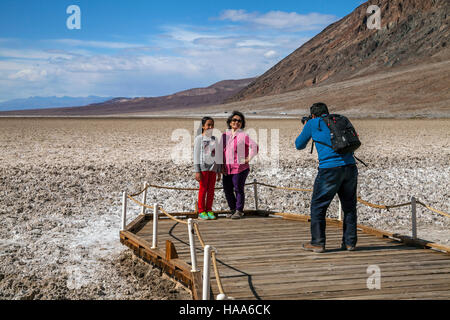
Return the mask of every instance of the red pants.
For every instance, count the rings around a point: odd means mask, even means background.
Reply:
[[[212,171],[202,171],[201,174],[201,178],[199,191],[198,198],[198,207],[199,213],[212,211],[212,206],[214,198],[214,191],[216,180],[216,172]]]

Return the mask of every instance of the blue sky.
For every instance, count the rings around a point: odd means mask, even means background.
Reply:
[[[90,95],[109,96],[159,96],[190,88],[206,86],[221,80],[246,78],[260,75],[333,22],[350,13],[364,1],[358,0],[328,1],[321,0],[311,1],[218,1],[78,0],[1,0],[0,8],[0,101],[31,96],[86,96]],[[71,16],[65,10],[71,5],[78,5],[81,11],[81,30],[68,30],[66,20]]]

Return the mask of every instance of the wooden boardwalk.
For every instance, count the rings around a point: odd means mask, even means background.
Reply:
[[[368,234],[359,229],[357,250],[352,252],[339,250],[343,231],[338,223],[327,223],[327,252],[320,254],[303,251],[300,247],[302,243],[310,240],[310,226],[308,221],[291,220],[273,216],[250,216],[240,220],[233,220],[221,217],[217,220],[199,221],[199,227],[204,241],[217,249],[218,266],[224,290],[227,295],[236,299],[433,299],[450,299],[450,254],[411,246],[382,235]],[[165,247],[165,241],[170,240],[175,246],[180,260],[190,263],[189,244],[187,226],[169,219],[159,219],[158,229],[159,247]],[[143,239],[144,246],[152,242],[152,222],[142,220],[134,232],[136,239]],[[372,273],[367,271],[370,266],[378,266],[380,273],[380,289],[368,289],[367,282]],[[210,286],[215,296],[219,293],[213,271]],[[203,251],[197,239],[198,249],[198,264],[202,267]],[[138,246],[135,252],[141,252],[142,246]]]

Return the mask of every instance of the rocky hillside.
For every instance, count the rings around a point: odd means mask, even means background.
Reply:
[[[326,28],[322,32],[281,61],[237,94],[227,101],[232,102],[281,93],[319,85],[333,83],[385,70],[389,70],[396,66],[416,64],[425,61],[441,61],[450,58],[449,42],[450,38],[450,0],[372,0],[361,5],[350,14]],[[378,5],[381,10],[381,30],[369,29],[366,22],[372,13],[367,13],[368,5]]]
[[[51,108],[36,110],[27,110],[0,112],[0,116],[9,116],[13,115],[22,116],[92,116],[118,114],[124,114],[144,112],[164,111],[176,110],[186,108],[201,107],[223,103],[227,99],[235,94],[254,80],[254,77],[249,79],[233,80],[226,80],[218,82],[206,88],[196,88],[183,91],[170,95],[157,97],[123,98],[125,97],[115,98],[101,103],[91,104],[86,106],[58,108]]]

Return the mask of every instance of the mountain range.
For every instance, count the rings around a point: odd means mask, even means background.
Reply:
[[[333,106],[333,112],[351,112],[355,114],[370,116],[377,114],[383,116],[396,114],[407,115],[450,116],[450,0],[372,0],[361,5],[348,15],[327,27],[321,32],[260,76],[246,79],[222,81],[208,87],[187,90],[163,97],[149,98],[117,98],[80,107],[22,111],[0,112],[0,115],[122,115],[150,115],[155,114],[188,115],[197,112],[222,113],[226,110],[238,110],[262,114],[306,112],[310,104],[319,100]],[[381,29],[368,28],[368,19],[374,13],[367,10],[370,5],[378,5],[381,15]]]
[[[287,92],[324,84],[334,83],[382,71],[387,71],[399,66],[412,65],[439,59],[440,54],[445,58],[449,58],[450,34],[450,0],[373,0],[358,7],[350,14],[330,25],[320,33],[270,69],[228,101],[237,101]],[[376,5],[380,8],[381,18],[381,29],[368,29],[368,19],[372,13],[367,13],[368,5]]]
[[[224,80],[204,88],[197,88],[186,90],[165,96],[157,97],[146,97],[132,98],[120,97],[111,99],[103,102],[90,104],[85,106],[58,108],[52,108],[33,110],[25,110],[0,112],[0,115],[6,116],[10,115],[39,116],[96,116],[116,114],[124,114],[154,111],[164,112],[164,111],[195,107],[204,107],[223,103],[226,99],[232,96],[254,80],[254,78],[234,80]]]
[[[21,99],[15,99],[3,102],[0,103],[0,111],[26,110],[33,109],[38,109],[60,107],[65,107],[78,106],[90,104],[95,103],[100,103],[113,98],[114,97],[101,97],[97,96],[77,97],[71,97],[67,96],[59,97],[54,96],[46,97],[42,97],[37,96]]]

